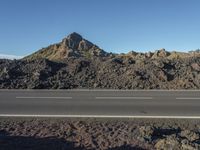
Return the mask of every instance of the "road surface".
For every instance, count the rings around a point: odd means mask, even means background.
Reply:
[[[200,118],[200,90],[181,90],[177,91],[157,90],[0,90],[0,116],[6,116],[10,117],[14,116],[19,117],[83,117],[108,117],[115,118],[113,117],[126,118]]]

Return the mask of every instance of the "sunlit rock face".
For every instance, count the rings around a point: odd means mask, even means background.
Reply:
[[[26,57],[24,58],[27,59],[32,59],[45,58],[51,60],[61,61],[64,59],[71,57],[77,58],[82,57],[91,57],[95,56],[96,57],[100,56],[101,57],[105,57],[109,55],[109,54],[104,51],[97,46],[95,45],[91,42],[85,39],[80,35],[79,34],[74,32],[75,33],[70,34],[59,43],[51,45],[38,51],[37,52]]]

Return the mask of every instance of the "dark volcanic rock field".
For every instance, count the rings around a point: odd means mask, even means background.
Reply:
[[[91,150],[97,149],[106,150],[155,150],[153,149],[162,150],[196,150],[200,149],[200,128],[199,121],[191,120],[168,120],[164,119],[144,120],[145,119],[125,120],[117,119],[110,120],[100,119],[102,120],[90,119],[51,119],[22,119],[20,118],[16,119],[0,118],[0,150],[42,150],[46,149],[53,150],[82,150],[86,149]]]
[[[107,58],[103,60],[102,58],[91,59],[81,58],[77,59],[73,58],[66,59],[65,62],[57,62],[46,59],[24,60],[0,60],[0,88],[13,89],[11,88],[18,89],[72,89],[77,88],[120,89],[200,89],[200,58],[192,58],[187,58],[175,60],[161,59],[135,59],[129,60],[117,58]]]

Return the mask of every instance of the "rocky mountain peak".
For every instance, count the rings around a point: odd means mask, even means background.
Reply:
[[[81,35],[75,32],[72,33],[67,36],[67,39],[71,41],[75,41],[79,42],[83,39]]]
[[[79,45],[79,44],[83,39],[81,35],[75,32],[72,33],[67,36],[67,37],[62,40],[61,44],[63,47],[67,47],[71,49],[77,49]]]
[[[76,57],[74,58],[85,57],[91,58],[94,56],[99,57],[103,57],[108,56],[108,53],[107,53],[91,42],[85,39],[79,34],[75,32],[74,32],[70,34],[59,43],[51,45],[38,51],[35,53],[26,57],[26,59],[30,59],[45,58],[51,60],[56,60],[56,61],[65,59],[69,57]]]
[[[71,33],[71,34],[66,37],[68,38],[64,38],[61,43],[62,47],[64,47],[68,48],[72,50],[77,50],[82,51],[86,50],[86,51],[90,49],[94,46],[94,44],[87,40],[83,38],[82,37],[81,35],[75,32]]]

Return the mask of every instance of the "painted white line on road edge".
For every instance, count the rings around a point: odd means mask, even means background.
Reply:
[[[116,115],[31,115],[15,114],[0,114],[0,117],[31,117],[48,118],[134,118],[132,119],[136,118],[157,119],[200,119],[200,116],[136,116],[138,115],[134,116],[128,116],[118,115],[120,116]]]
[[[168,92],[166,91],[173,92],[173,91],[176,92],[181,91],[188,92],[186,91],[191,92],[198,92],[200,91],[199,89],[197,90],[189,90],[191,89],[187,90],[184,89],[176,90],[171,89],[173,90],[159,89],[149,89],[151,90],[147,89],[0,89],[0,91],[25,91],[29,92],[34,91],[32,92],[37,91],[48,91],[46,92],[50,91],[54,92],[65,91],[76,91],[74,92],[79,91],[117,91],[121,92],[120,91],[124,92],[125,90],[125,92],[128,91],[134,91],[132,92],[137,91],[135,92],[140,91],[151,91],[149,92],[153,91],[156,92],[156,91],[160,92],[158,91],[164,91]]]
[[[175,99],[181,99],[185,100],[189,99],[196,100],[194,99],[199,100],[200,100],[200,97],[179,97]]]
[[[16,99],[72,99],[72,97],[16,97]]]
[[[94,97],[97,99],[152,99],[152,97]]]

